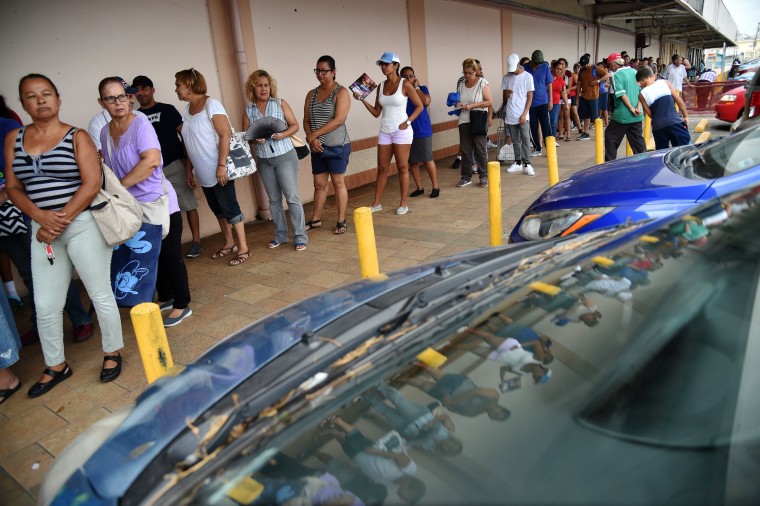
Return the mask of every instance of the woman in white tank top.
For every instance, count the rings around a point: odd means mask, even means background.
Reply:
[[[400,204],[395,213],[401,215],[408,213],[406,201],[409,187],[408,161],[413,135],[411,122],[423,112],[423,105],[411,83],[399,77],[400,58],[392,52],[386,52],[376,62],[387,79],[378,86],[375,105],[370,105],[358,92],[354,92],[354,98],[361,100],[369,112],[375,117],[381,117],[381,126],[378,138],[378,155],[377,160],[378,170],[375,197],[371,207],[373,213],[382,210],[381,199],[389,175],[391,158],[395,156],[399,177],[401,196]],[[408,118],[406,114],[407,99],[411,100],[416,108]]]

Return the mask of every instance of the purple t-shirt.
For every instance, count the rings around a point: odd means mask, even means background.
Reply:
[[[125,133],[121,137],[117,148],[109,134],[109,124],[105,125],[101,131],[100,136],[104,160],[120,180],[140,162],[140,154],[150,149],[161,149],[155,130],[145,117],[136,115]],[[165,187],[169,197],[169,213],[179,212],[179,208],[176,193],[170,182],[163,177],[163,158],[160,163],[150,176],[144,180],[127,189],[139,202],[153,202],[163,195]]]

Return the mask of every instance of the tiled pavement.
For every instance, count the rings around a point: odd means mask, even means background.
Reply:
[[[369,185],[349,191],[349,231],[340,237],[331,233],[337,218],[334,200],[329,197],[322,227],[310,233],[307,251],[296,253],[290,243],[270,251],[266,246],[274,233],[271,221],[246,224],[248,242],[255,254],[245,264],[232,268],[223,260],[212,260],[209,256],[221,246],[221,235],[203,239],[204,254],[187,262],[192,298],[193,315],[178,326],[166,330],[175,363],[185,364],[234,331],[273,311],[325,290],[360,278],[356,240],[351,213],[355,208],[371,204],[375,187]],[[122,310],[125,343],[123,373],[114,383],[100,384],[98,376],[102,363],[99,332],[83,344],[66,343],[67,360],[74,371],[74,376],[40,398],[30,400],[24,393],[39,377],[43,363],[39,344],[23,348],[21,360],[12,367],[23,383],[22,391],[0,406],[0,505],[34,504],[44,474],[56,457],[75,437],[100,418],[132,402],[147,385],[128,312]],[[437,199],[429,199],[430,183],[424,174],[426,194],[409,200],[410,213],[403,216],[395,216],[399,195],[397,176],[390,177],[383,202],[385,209],[373,215],[380,270],[385,272],[441,258],[448,255],[489,245],[488,191],[473,185],[461,189],[455,188],[460,171],[450,169],[452,157],[437,162],[441,196]],[[510,231],[527,205],[548,186],[547,159],[543,156],[532,159],[536,177],[502,172],[503,224],[505,235]],[[559,142],[560,179],[594,163],[594,140],[584,142]],[[26,315],[17,319],[22,333],[29,327]],[[306,208],[307,218],[311,216],[310,203]],[[490,149],[491,160],[496,154]]]

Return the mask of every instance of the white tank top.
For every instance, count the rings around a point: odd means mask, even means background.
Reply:
[[[403,89],[404,80],[402,77],[396,91],[393,95],[387,96],[383,95],[384,82],[380,83],[378,93],[379,103],[382,107],[381,116],[381,132],[388,133],[392,133],[398,130],[400,124],[408,119],[406,112],[407,97],[403,96]]]

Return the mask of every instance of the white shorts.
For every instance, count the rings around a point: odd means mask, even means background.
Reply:
[[[411,126],[407,126],[407,128],[403,130],[399,129],[392,133],[387,133],[380,131],[378,138],[378,145],[407,144],[412,144],[413,138],[413,130]]]

